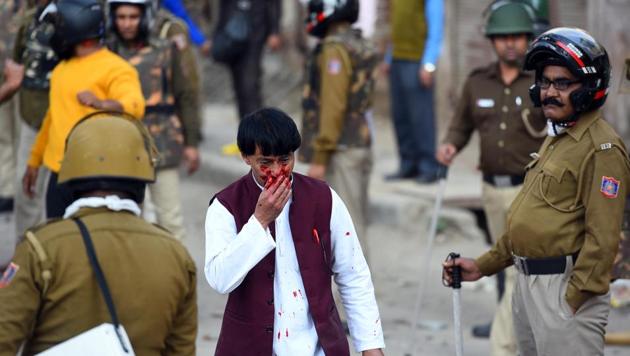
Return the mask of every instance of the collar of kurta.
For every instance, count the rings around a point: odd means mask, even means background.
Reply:
[[[571,136],[575,141],[579,141],[590,126],[602,117],[601,110],[595,110],[581,114],[575,125],[567,130],[567,134]]]

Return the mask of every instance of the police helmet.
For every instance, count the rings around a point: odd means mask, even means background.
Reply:
[[[148,37],[155,21],[155,17],[158,10],[159,2],[150,0],[107,0],[107,28],[114,33],[118,35],[118,31],[115,22],[115,12],[117,7],[121,5],[135,5],[140,7],[142,11],[142,17],[139,26],[139,37],[146,40]]]
[[[51,46],[61,59],[67,59],[72,56],[75,45],[85,40],[92,39],[103,39],[105,32],[105,20],[104,13],[101,1],[97,0],[59,0],[48,5],[44,10],[40,18],[53,23],[55,30],[51,40]]]
[[[309,0],[307,6],[307,16],[306,20],[307,28],[307,32],[312,35],[320,38],[324,37],[330,24],[335,22],[346,21],[353,24],[358,19],[359,13],[359,0]]]
[[[115,190],[130,193],[134,199],[143,200],[145,184],[155,180],[155,164],[156,150],[150,135],[141,122],[127,114],[112,112],[97,112],[87,116],[79,121],[71,131],[66,141],[66,148],[65,153],[58,176],[58,183],[67,185],[74,193],[98,189],[105,190]]]
[[[540,35],[530,46],[525,58],[524,70],[536,70],[536,79],[539,79],[545,66],[554,65],[566,67],[582,82],[583,86],[570,94],[571,103],[577,113],[590,111],[601,107],[607,98],[611,69],[609,59],[605,48],[600,44],[589,34],[583,30],[576,28],[559,27],[550,30]],[[541,106],[540,89],[535,83],[530,89],[530,96],[535,106]]]
[[[535,30],[535,23],[536,17],[535,10],[528,4],[523,2],[511,0],[499,0],[491,4],[486,11],[486,23],[484,33],[487,37],[498,35],[523,34],[533,35]]]

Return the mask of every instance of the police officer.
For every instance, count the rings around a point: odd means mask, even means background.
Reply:
[[[111,34],[109,44],[110,49],[129,61],[138,71],[146,104],[144,123],[153,137],[160,155],[156,169],[156,182],[149,186],[152,200],[156,208],[157,221],[172,232],[179,240],[185,236],[179,191],[178,167],[183,159],[187,165],[189,174],[196,171],[199,166],[199,155],[197,147],[199,140],[199,113],[196,107],[187,106],[196,101],[197,91],[193,78],[181,59],[182,53],[169,41],[151,36],[150,30],[153,24],[155,14],[149,0],[109,0],[108,5]]]
[[[193,46],[191,46],[189,32],[186,23],[170,13],[160,5],[161,0],[148,0],[145,2],[153,7],[155,14],[155,18],[150,27],[151,37],[172,42],[178,54],[173,57],[177,65],[184,71],[183,73],[189,82],[188,85],[194,91],[194,95],[183,97],[181,105],[182,109],[190,113],[181,114],[187,116],[199,115],[200,109],[199,99],[200,85],[199,81],[200,75],[196,57]],[[192,140],[194,135],[195,143],[201,139],[200,131],[192,132],[188,137]],[[194,152],[187,153],[191,156]],[[198,156],[196,161],[199,162]]]
[[[370,120],[374,83],[373,71],[377,63],[376,52],[368,42],[362,38],[360,30],[352,29],[350,25],[357,20],[359,9],[359,1],[310,0],[308,4],[307,32],[321,40],[311,55],[307,64],[303,103],[304,112],[302,133],[305,145],[299,152],[299,159],[310,164],[308,175],[314,178],[325,180],[335,189],[346,204],[352,217],[365,254],[369,256],[366,235],[368,196],[368,186],[372,165]]]
[[[518,270],[513,300],[513,318],[519,353],[525,355],[603,355],[605,328],[609,311],[609,285],[613,260],[618,247],[623,211],[630,181],[630,164],[627,151],[621,139],[603,118],[600,109],[607,97],[610,75],[610,66],[607,52],[592,36],[580,29],[556,28],[544,33],[531,44],[525,59],[525,70],[535,70],[536,80],[530,91],[535,106],[542,106],[547,122],[548,135],[534,160],[527,165],[524,185],[511,206],[505,234],[491,250],[476,259],[457,259],[455,263],[462,267],[464,280],[472,281],[495,273],[513,264]],[[446,279],[450,281],[451,263],[445,263]]]
[[[30,153],[30,149],[40,128],[49,104],[50,76],[59,59],[49,43],[54,29],[52,24],[39,19],[50,0],[41,0],[38,5],[27,12],[18,31],[14,51],[15,60],[25,67],[25,74],[19,91],[20,133],[17,146],[16,165],[18,174],[16,178],[18,187],[22,178],[21,174],[26,167]],[[44,217],[44,203],[43,196],[47,177],[45,169],[40,167],[35,186],[33,198],[29,198],[20,188],[16,190],[14,207],[16,231],[17,235],[22,235],[26,229],[43,221]]]
[[[79,122],[69,135],[65,157],[59,173],[59,183],[66,184],[76,200],[67,208],[64,218],[50,221],[27,232],[26,239],[18,245],[14,261],[19,268],[8,286],[0,290],[0,350],[14,355],[25,340],[24,355],[43,351],[84,331],[111,320],[94,275],[78,226],[72,219],[80,219],[85,225],[91,237],[121,323],[126,330],[137,355],[194,355],[197,324],[195,265],[184,247],[166,231],[139,218],[146,183],[155,179],[151,138],[140,122],[123,114],[96,113]]]
[[[472,71],[465,84],[455,112],[455,116],[449,126],[445,139],[438,149],[436,155],[439,162],[448,166],[469,141],[473,131],[478,130],[480,137],[480,167],[483,174],[482,200],[492,240],[496,242],[504,234],[508,209],[522,186],[525,173],[524,168],[530,159],[530,154],[537,151],[546,135],[546,121],[540,109],[533,106],[528,98],[528,90],[534,79],[533,73],[522,71],[522,65],[534,28],[535,13],[526,3],[501,0],[490,5],[484,33],[491,41],[498,60]],[[506,271],[506,280],[504,293],[493,321],[490,336],[492,355],[516,355],[516,347],[511,318],[511,302],[515,270],[509,267]],[[478,326],[472,330],[477,333],[483,328]]]

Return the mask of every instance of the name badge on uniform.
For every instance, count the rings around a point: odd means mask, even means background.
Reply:
[[[619,181],[612,177],[602,176],[602,180],[601,184],[600,191],[605,197],[610,198],[617,198],[619,189],[620,183]]]
[[[329,74],[336,75],[340,73],[341,69],[341,62],[339,59],[333,58],[335,59],[330,59],[327,64],[327,69]]]
[[[495,104],[493,99],[482,98],[477,100],[477,106],[481,108],[490,108],[494,107]]]

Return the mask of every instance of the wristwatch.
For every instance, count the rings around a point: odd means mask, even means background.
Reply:
[[[436,66],[432,63],[426,63],[423,65],[423,69],[428,72],[431,73],[435,72],[436,68]]]

